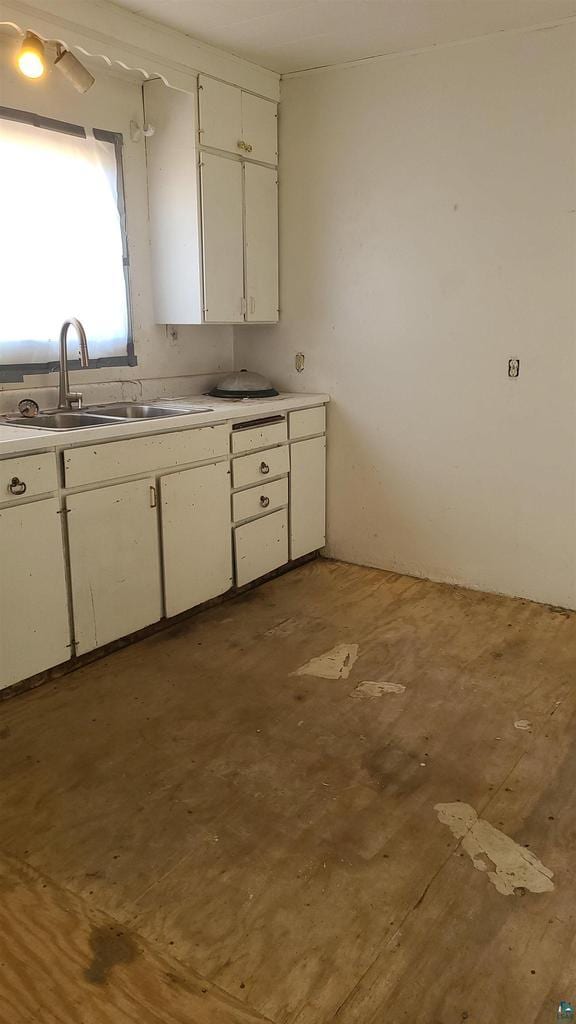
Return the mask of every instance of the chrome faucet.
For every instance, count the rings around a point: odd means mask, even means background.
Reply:
[[[70,392],[67,344],[68,327],[72,326],[76,329],[80,342],[80,358],[81,368],[87,369],[89,365],[89,355],[87,337],[83,326],[77,318],[71,318],[63,323],[60,333],[59,344],[59,386],[58,409],[65,409],[82,408],[82,394],[77,392]]]

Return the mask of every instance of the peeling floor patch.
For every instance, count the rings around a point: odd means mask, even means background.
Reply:
[[[375,681],[362,681],[355,689],[352,695],[356,696],[379,697],[385,694],[400,694],[405,692],[406,688],[404,685],[396,683],[384,681],[379,682]]]
[[[359,644],[341,644],[318,657],[312,659],[296,671],[293,675],[305,675],[328,679],[347,679],[354,664],[357,659]]]
[[[476,811],[468,804],[460,802],[436,804],[435,808],[440,822],[448,826],[455,837],[462,840],[462,848],[470,857],[475,868],[480,871],[485,872],[497,891],[504,895],[522,895],[527,892],[540,893],[554,890],[553,872],[544,865],[527,849],[519,845],[508,836],[477,815]]]

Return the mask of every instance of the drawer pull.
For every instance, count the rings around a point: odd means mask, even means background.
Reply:
[[[15,476],[11,480],[8,486],[9,491],[14,495],[22,495],[26,493],[27,487],[26,483]]]
[[[266,462],[262,461],[260,465],[260,473],[264,475],[265,475],[269,474],[270,470],[269,466]]]
[[[260,504],[263,508],[267,508],[269,506],[270,502],[270,498],[266,495],[262,495],[260,498]]]

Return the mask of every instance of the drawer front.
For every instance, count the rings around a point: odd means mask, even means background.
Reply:
[[[296,439],[317,434],[324,433],[326,428],[326,413],[325,406],[296,411],[289,413],[290,439]]]
[[[277,444],[281,444],[287,440],[287,425],[285,419],[281,422],[271,423],[253,427],[239,428],[232,431],[232,453],[247,452]]]
[[[236,522],[274,511],[288,504],[288,479],[284,478],[273,482],[242,491],[233,495],[233,521]]]
[[[166,469],[225,456],[228,452],[228,427],[224,425],[212,426],[99,444],[69,450],[64,453],[66,487],[72,487]]]
[[[235,528],[235,558],[237,586],[242,586],[276,569],[288,561],[288,523],[286,510],[281,510],[249,523]]]
[[[248,486],[289,472],[289,450],[287,445],[273,449],[271,449],[233,459],[233,488]]]
[[[0,462],[0,502],[14,501],[20,498],[38,495],[56,490],[58,485],[55,452],[4,460]]]

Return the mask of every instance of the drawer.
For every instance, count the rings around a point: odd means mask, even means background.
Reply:
[[[233,495],[233,521],[236,522],[263,514],[267,512],[271,512],[288,504],[288,480],[285,478],[242,491]]]
[[[228,425],[219,425],[129,439],[70,449],[64,453],[64,460],[67,488],[156,471],[213,459],[228,454]]]
[[[247,452],[276,444],[281,444],[287,440],[287,424],[284,418],[281,422],[255,424],[248,426],[238,426],[232,430],[232,453]]]
[[[56,490],[58,483],[55,452],[4,460],[0,462],[0,502],[16,500],[20,497],[26,497],[33,496]]]
[[[237,586],[242,586],[276,569],[288,561],[288,531],[287,510],[280,510],[257,520],[235,528],[235,558]]]
[[[290,440],[318,434],[324,433],[326,428],[326,413],[325,406],[318,407],[289,413]]]
[[[246,486],[265,480],[270,477],[280,476],[289,472],[289,450],[287,445],[271,449],[233,459],[233,484],[234,488]]]

